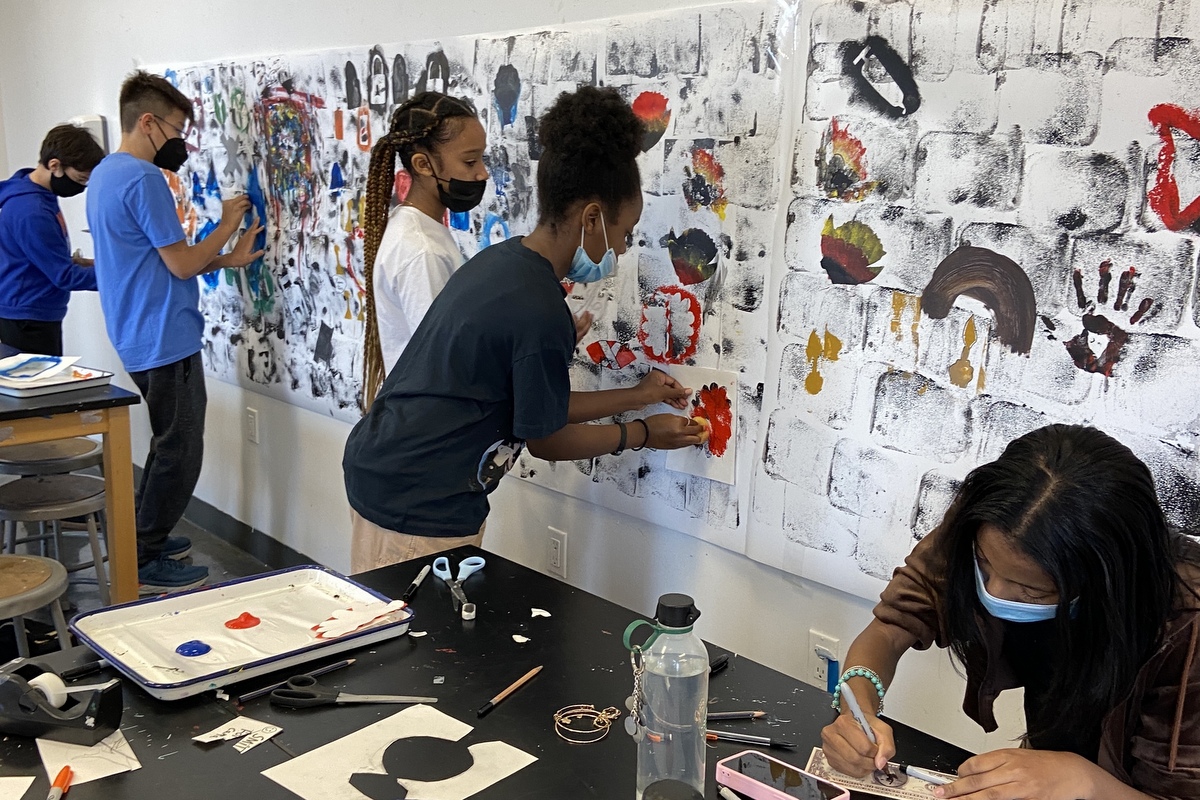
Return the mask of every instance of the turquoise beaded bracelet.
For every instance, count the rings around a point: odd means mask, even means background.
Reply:
[[[869,668],[858,666],[850,668],[843,672],[834,691],[831,705],[836,711],[841,711],[840,695],[843,686],[848,679],[855,677],[862,677],[868,679],[874,686],[879,699],[877,714],[882,714],[884,706],[883,700],[885,693],[885,689],[877,674]]]

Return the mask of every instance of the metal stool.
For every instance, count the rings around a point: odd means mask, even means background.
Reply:
[[[36,537],[16,538],[17,524],[21,522],[52,522],[57,555],[61,520],[86,515],[89,542],[93,561],[70,566],[66,571],[73,572],[95,566],[101,600],[106,605],[111,604],[109,585],[99,540],[98,520],[105,507],[104,481],[96,477],[72,474],[23,477],[0,487],[0,520],[3,524],[2,532],[7,542],[4,548],[9,553],[14,552],[16,544]]]
[[[103,443],[86,437],[63,439],[23,445],[0,447],[0,475],[32,476],[69,473],[103,465]],[[47,555],[45,541],[54,538],[55,534],[46,532],[45,523],[38,525],[38,533],[27,535],[21,541],[42,541],[41,555]]]
[[[38,443],[0,447],[0,473],[23,476],[58,474],[73,472],[103,464],[103,443],[84,437],[71,438]]]
[[[32,556],[0,555],[0,619],[12,618],[19,656],[27,658],[31,656],[23,616],[29,612],[46,606],[50,608],[60,645],[64,649],[71,647],[70,636],[59,600],[67,589],[67,573],[62,564],[51,559]]]

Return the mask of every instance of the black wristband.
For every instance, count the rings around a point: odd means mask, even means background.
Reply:
[[[643,450],[648,444],[650,433],[648,425],[644,419],[639,418],[633,421],[636,422],[641,423],[645,431],[645,438],[642,445],[638,447],[629,448],[635,452]]]
[[[615,455],[619,455],[624,452],[627,442],[627,434],[628,432],[626,424],[622,422],[617,422],[620,432],[620,439],[617,448],[610,454]]]

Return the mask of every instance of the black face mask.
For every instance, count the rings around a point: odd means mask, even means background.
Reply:
[[[156,152],[152,162],[155,166],[173,173],[178,171],[188,159],[188,154],[186,144],[182,138],[169,138]]]
[[[456,213],[462,213],[470,211],[480,204],[486,189],[487,180],[475,181],[465,181],[453,178],[447,179],[448,189],[442,186],[442,179],[434,173],[437,186],[439,201],[450,211]]]
[[[66,175],[64,170],[64,174],[61,176],[51,174],[49,182],[51,191],[58,197],[73,197],[85,191],[86,185],[78,182]]]

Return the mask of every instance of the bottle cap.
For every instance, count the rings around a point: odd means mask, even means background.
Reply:
[[[675,593],[660,595],[656,611],[655,618],[662,627],[671,628],[683,628],[690,627],[699,616],[701,612],[695,608],[693,599],[687,595]]]
[[[703,795],[690,785],[676,780],[664,779],[655,782],[647,786],[643,794],[643,800],[703,800]]]
[[[464,621],[470,621],[476,619],[476,604],[472,603],[464,603],[461,609],[461,616]]]

